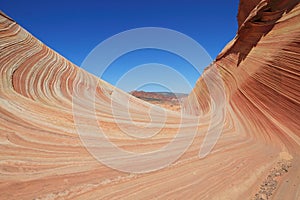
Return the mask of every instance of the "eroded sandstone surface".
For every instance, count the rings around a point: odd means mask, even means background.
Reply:
[[[224,49],[217,58],[199,79],[193,91],[183,105],[182,113],[161,109],[125,93],[79,68],[43,44],[2,12],[0,18],[0,184],[0,199],[253,199],[257,198],[270,199],[300,199],[300,193],[300,70],[300,1],[286,0],[281,1],[269,0],[241,0],[238,17],[239,28],[236,36]],[[107,166],[97,160],[84,145],[78,133],[77,120],[84,125],[88,137],[93,137],[92,132],[95,128],[94,118],[111,141],[124,150],[138,153],[153,152],[172,142],[180,129],[180,138],[170,151],[162,151],[154,157],[149,157],[152,164],[163,163],[185,145],[186,139],[193,141],[178,159],[159,170],[150,171],[153,166],[139,166],[143,161],[129,157],[126,163],[119,164],[126,169],[133,169],[132,173],[125,170],[123,172]],[[123,133],[121,125],[136,134],[148,134],[160,127],[159,133],[147,139],[135,139]],[[108,148],[102,148],[106,159],[121,160]],[[207,130],[221,127],[219,137],[214,145],[214,135],[208,135]],[[207,155],[199,158],[199,149],[204,143],[211,152]],[[79,114],[74,117],[74,96],[79,97],[77,110]],[[88,104],[94,100],[94,112],[90,112]],[[149,173],[133,173],[144,167]],[[226,98],[219,98],[223,91]],[[199,119],[200,123],[195,123],[195,118]],[[211,84],[207,85],[205,80],[209,80]],[[222,105],[222,112],[217,108]],[[92,91],[95,98],[90,97]],[[221,79],[217,81],[218,73]]]

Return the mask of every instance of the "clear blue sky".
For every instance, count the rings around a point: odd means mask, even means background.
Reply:
[[[0,9],[15,20],[36,37],[53,49],[74,63],[80,66],[84,59],[93,48],[102,41],[118,33],[129,29],[143,27],[162,27],[172,29],[188,35],[202,45],[210,55],[214,59],[226,44],[234,37],[237,30],[237,22],[236,18],[239,0],[205,0],[139,0],[86,0],[82,1],[78,0],[54,0],[50,1],[32,0],[3,0],[0,4]],[[166,58],[170,60],[170,63],[177,63],[173,67],[181,73],[184,73],[189,82],[194,85],[199,75],[190,70],[185,70],[184,61],[179,61],[174,55],[172,59],[168,53],[157,53],[157,51],[149,51],[145,52],[136,52],[123,61],[128,64],[120,63],[124,66],[124,70],[114,69],[107,72],[102,78],[110,83],[115,84],[120,76],[134,66],[127,60],[140,60],[134,62],[134,65],[150,62],[159,62],[158,58]],[[97,75],[93,69],[86,68],[86,70]],[[168,64],[167,61],[161,61],[162,64]]]

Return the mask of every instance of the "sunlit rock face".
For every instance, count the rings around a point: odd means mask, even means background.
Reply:
[[[251,1],[241,0],[239,8],[238,19],[239,27],[236,37],[229,43],[199,79],[193,91],[183,105],[182,113],[165,110],[133,97],[119,90],[79,68],[40,42],[15,22],[4,14],[0,15],[0,179],[0,199],[249,199],[253,198],[292,199],[299,200],[300,188],[300,87],[300,5],[298,1]],[[128,157],[125,163],[112,149],[99,147],[105,154],[105,161],[117,161],[124,170],[113,169],[97,159],[85,145],[78,131],[78,123],[84,125],[88,137],[93,135],[96,125],[100,126],[110,140],[121,149],[139,154],[147,152],[154,152],[173,142],[173,138],[181,138],[173,147],[149,158],[150,162]],[[132,134],[149,135],[159,128],[159,133],[149,138],[136,139],[124,132],[124,128]],[[176,154],[181,150],[185,150],[169,165],[159,167]],[[77,110],[79,115],[74,115],[74,96],[79,98]],[[214,133],[217,129],[221,131],[216,141]],[[191,144],[185,149],[186,141],[191,138]],[[212,150],[206,155],[200,153],[208,149]],[[147,173],[135,173],[144,168]],[[95,104],[93,112],[89,108]]]

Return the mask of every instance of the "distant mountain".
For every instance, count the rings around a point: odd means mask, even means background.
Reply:
[[[163,92],[153,92],[137,91],[134,91],[130,92],[130,94],[136,97],[149,102],[153,101],[166,102],[170,102],[179,103],[184,98],[188,96],[188,94],[181,93]]]

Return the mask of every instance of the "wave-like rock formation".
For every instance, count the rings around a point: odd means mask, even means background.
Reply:
[[[212,66],[207,68],[183,106],[184,113],[164,110],[133,97],[119,90],[79,68],[40,42],[5,14],[0,14],[0,187],[0,199],[249,199],[253,198],[300,199],[300,70],[300,1],[255,0],[251,1],[241,0],[238,17],[239,28],[236,36],[221,52]],[[108,139],[120,148],[147,157],[143,160],[133,156],[120,157],[108,145],[100,146],[100,158],[92,154],[96,138],[93,134],[99,124]],[[208,156],[199,155],[199,147],[212,149]],[[222,125],[218,139],[207,130],[216,130]],[[137,136],[145,135],[150,138],[139,138],[124,134],[124,129]],[[152,136],[151,132],[158,130],[158,134]],[[218,73],[223,84],[219,85]],[[79,134],[80,130],[84,130],[86,135]],[[94,113],[90,109],[89,104],[93,105]],[[145,152],[152,152],[149,157]],[[139,173],[143,170],[148,173]],[[105,137],[101,137],[102,143]]]

